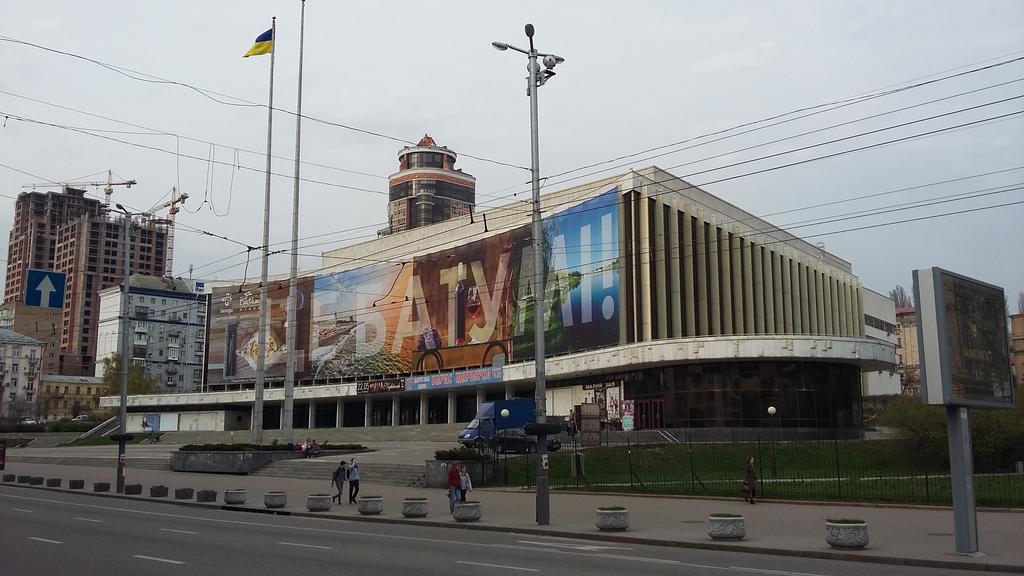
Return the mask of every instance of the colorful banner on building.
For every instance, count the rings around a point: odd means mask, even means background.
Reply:
[[[375,380],[356,382],[356,390],[357,394],[396,392],[404,391],[406,389],[404,379],[398,378],[393,379]]]
[[[208,382],[213,383],[251,382],[255,379],[257,362],[260,298],[259,284],[213,288],[210,309],[210,325],[208,339]],[[286,326],[289,285],[287,280],[270,282],[268,289],[270,319],[266,340],[265,372],[267,380],[280,380],[284,378],[288,347]],[[310,327],[309,322],[309,304],[313,283],[313,278],[299,278],[298,283],[298,297],[296,305],[297,325],[297,348],[298,356],[296,378],[304,378],[307,374],[306,352],[309,348]]]
[[[405,389],[413,391],[471,386],[503,382],[503,366],[494,366],[481,368],[443,373],[413,376],[405,379]]]
[[[316,277],[312,295],[310,375],[317,380],[415,372],[443,372],[526,360],[533,357],[533,256],[529,225],[467,244],[394,263],[383,263]],[[619,343],[619,193],[616,188],[544,220],[546,350],[550,356]]]

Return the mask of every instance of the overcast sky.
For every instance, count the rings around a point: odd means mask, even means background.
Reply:
[[[520,166],[529,166],[529,115],[523,55],[491,49],[494,39],[526,47],[523,23],[535,23],[537,47],[567,59],[540,93],[541,175],[550,175],[815,105],[1024,57],[1024,2],[505,2],[344,2],[309,0],[307,4],[303,113],[321,119],[414,142],[426,133],[456,151]],[[252,246],[261,244],[266,108],[220,104],[187,87],[135,80],[85,60],[0,40],[0,113],[93,131],[104,136],[170,151],[164,152],[8,118],[0,130],[0,174],[0,256],[6,256],[15,195],[31,181],[103,180],[107,169],[140,185],[115,189],[114,200],[141,210],[159,203],[173,186],[190,195],[176,238],[174,274],[223,279],[243,277],[245,258],[241,245],[200,235],[187,228],[209,230]],[[912,268],[942,266],[1004,287],[1015,309],[1016,294],[1024,288],[1024,204],[819,237],[832,231],[1022,201],[1024,191],[991,188],[1024,183],[1024,169],[803,211],[780,213],[817,204],[1024,166],[1024,114],[921,138],[705,186],[708,191],[782,226],[820,217],[838,221],[792,229],[850,262],[865,286],[884,293],[898,283],[910,289]],[[182,83],[248,101],[266,104],[269,56],[241,59],[255,37],[279,18],[274,106],[295,110],[298,49],[299,1],[41,2],[0,3],[0,35]],[[1024,61],[1018,61],[703,145],[636,156],[548,181],[552,190],[655,163],[697,185],[752,171],[1024,110],[1024,97],[833,144],[719,170],[711,168],[1024,95]],[[401,142],[307,120],[302,123],[302,159],[303,177],[324,183],[303,182],[300,229],[303,270],[319,267],[318,253],[372,233],[386,221],[386,176],[396,171]],[[274,162],[272,243],[290,239],[295,117],[277,112],[274,119]],[[527,171],[462,156],[456,165],[477,177],[478,204],[502,204],[513,191],[526,191]],[[944,203],[851,219],[849,213],[930,200]],[[740,152],[736,150],[885,112],[894,113]],[[58,108],[55,104],[185,137],[218,143],[216,147]],[[271,272],[287,272],[288,256],[272,257]],[[979,91],[898,112],[894,110],[974,90]],[[258,260],[251,261],[247,275],[258,276]],[[606,168],[606,172],[558,183]]]

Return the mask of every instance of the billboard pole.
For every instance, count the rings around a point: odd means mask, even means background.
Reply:
[[[972,554],[979,552],[977,525],[976,502],[973,481],[973,463],[969,416],[968,407],[947,405],[946,409],[953,505],[955,542],[957,554]]]

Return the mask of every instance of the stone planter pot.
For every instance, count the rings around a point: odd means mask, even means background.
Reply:
[[[595,524],[598,529],[604,531],[623,531],[628,530],[630,524],[629,519],[629,510],[619,507],[596,508],[596,517]]]
[[[174,490],[174,499],[179,500],[192,500],[194,497],[194,489],[190,488],[179,488]]]
[[[196,501],[202,503],[215,503],[217,499],[217,490],[198,490],[196,494]]]
[[[143,491],[143,486],[140,484],[126,484],[124,488],[124,495],[141,495]]]
[[[402,513],[405,518],[423,518],[428,516],[429,512],[429,500],[426,498],[405,498],[402,502]]]
[[[311,494],[307,496],[307,502],[306,506],[308,511],[315,512],[329,511],[332,507],[332,495],[328,494]]]
[[[150,497],[155,498],[162,498],[168,496],[169,491],[168,486],[158,485],[156,486],[151,486],[149,493]]]
[[[836,520],[826,519],[825,541],[832,547],[842,549],[863,549],[869,544],[868,528],[867,523],[862,520]]]
[[[247,499],[247,489],[229,489],[224,491],[224,503],[230,505],[241,505],[246,503]]]
[[[4,474],[2,478],[3,482],[15,482],[16,480],[16,475],[12,474]]]
[[[62,479],[58,478],[46,478],[46,487],[56,488],[61,487]]]
[[[365,515],[379,515],[383,513],[384,503],[383,497],[379,496],[363,496],[357,498],[357,509],[360,514]]]
[[[741,540],[746,536],[745,521],[743,515],[729,514],[712,514],[708,516],[708,526],[707,533],[710,538],[717,540]]]
[[[27,475],[18,475],[17,478],[17,483],[20,484],[29,484],[30,480],[31,480],[31,476]]]
[[[41,486],[43,485],[45,480],[44,477],[31,477],[30,481],[30,485],[37,486]]]
[[[480,502],[470,501],[464,502],[457,502],[454,509],[453,516],[456,521],[461,522],[472,522],[479,521],[482,517],[482,508]]]
[[[110,482],[93,482],[93,492],[110,492]]]
[[[287,506],[287,493],[282,491],[273,491],[264,493],[264,501],[265,507],[272,509],[282,508]]]
[[[77,490],[78,489],[84,489],[84,484],[85,486],[84,480],[78,479],[69,480],[69,489]]]

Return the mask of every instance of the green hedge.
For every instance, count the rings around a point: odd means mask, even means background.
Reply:
[[[476,450],[465,447],[460,447],[455,449],[439,450],[435,451],[435,459],[439,461],[457,461],[462,460],[466,461],[485,460],[489,460],[490,457]]]
[[[46,426],[42,424],[20,424],[4,423],[0,425],[0,433],[14,433],[37,432],[46,432]]]
[[[178,451],[189,452],[206,452],[229,451],[291,451],[288,445],[275,443],[259,445],[248,443],[235,443],[231,444],[191,444],[182,446]],[[337,444],[325,443],[327,444],[318,445],[321,451],[350,450],[350,451],[361,450],[366,450],[365,446],[358,444]]]
[[[62,432],[86,432],[97,426],[100,422],[74,422],[68,419],[63,419],[46,424],[46,431],[55,433]]]

